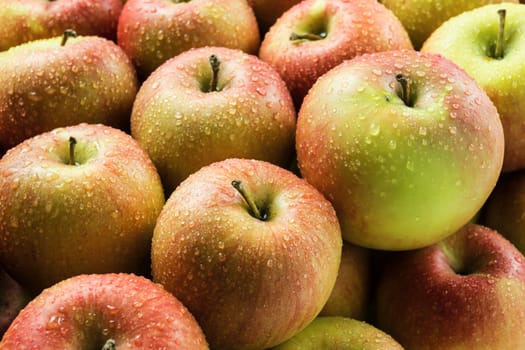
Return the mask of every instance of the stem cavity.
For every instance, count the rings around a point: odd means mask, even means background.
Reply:
[[[209,58],[209,62],[211,67],[212,73],[212,77],[210,82],[209,91],[210,92],[218,91],[217,87],[218,85],[218,76],[219,72],[220,64],[221,63],[218,57],[214,54],[212,54]]]
[[[502,59],[504,55],[504,32],[505,26],[506,10],[504,9],[499,9],[497,12],[499,16],[499,31],[494,54],[494,58],[498,59]]]
[[[69,137],[69,165],[78,165],[78,164],[75,160],[75,147],[77,142],[75,138],[73,137]]]
[[[397,74],[396,76],[396,80],[400,86],[400,98],[402,99],[406,106],[412,107],[413,105],[411,99],[411,83],[409,78],[402,74]]]
[[[298,34],[294,32],[293,31],[290,35],[289,40],[293,41],[302,40],[306,40],[315,41],[324,39],[327,35],[326,32],[322,32],[319,34],[312,33]]]
[[[260,220],[264,221],[268,219],[268,214],[265,212],[261,212],[255,203],[250,193],[246,191],[241,181],[239,180],[233,180],[231,183],[234,188],[239,192],[244,200],[248,205],[251,215]]]
[[[63,34],[61,44],[61,46],[64,46],[69,38],[72,37],[77,37],[77,32],[72,29],[66,29]]]

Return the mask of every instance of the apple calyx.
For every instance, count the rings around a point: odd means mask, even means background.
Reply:
[[[105,343],[101,350],[116,350],[116,343],[114,339],[108,339]]]
[[[254,201],[250,193],[251,192],[246,191],[241,181],[239,180],[233,180],[231,183],[234,188],[239,192],[244,200],[248,205],[250,214],[254,217],[262,221],[266,221],[268,218],[268,214],[266,210],[261,211],[257,206]]]
[[[400,73],[401,74],[397,74],[395,78],[398,83],[400,87],[400,91],[399,96],[403,101],[405,105],[409,107],[413,107],[413,103],[411,93],[411,83],[409,78],[404,75]]]
[[[291,41],[305,40],[314,41],[321,40],[325,38],[326,38],[327,34],[326,32],[322,32],[318,34],[314,33],[296,34],[298,33],[292,32],[289,37],[290,42]]]
[[[214,54],[212,54],[209,58],[209,62],[211,67],[212,73],[212,77],[210,82],[209,91],[209,92],[213,92],[218,91],[218,76],[220,65],[220,61],[218,57]]]
[[[66,44],[67,40],[71,37],[77,37],[77,32],[72,29],[66,29],[63,34],[61,44],[59,45],[63,46]]]
[[[502,59],[504,55],[504,30],[505,26],[506,10],[504,9],[499,9],[497,12],[499,16],[499,30],[494,54],[494,58],[497,59]]]
[[[69,160],[68,164],[78,166],[79,164],[79,163],[75,161],[75,147],[77,143],[77,142],[75,138],[71,136],[70,138],[69,136]]]

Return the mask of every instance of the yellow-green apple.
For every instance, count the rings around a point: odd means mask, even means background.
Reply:
[[[133,103],[138,87],[135,71],[130,61],[123,51],[112,41],[96,36],[73,37],[76,32],[68,30],[60,37],[38,40],[22,44],[0,53],[0,149],[9,149],[27,138],[52,129],[82,123],[100,123],[123,129],[129,129],[129,119]]]
[[[256,19],[252,9],[246,0],[138,0],[129,0],[125,4],[120,16],[117,31],[117,37],[118,43],[132,60],[141,78],[144,79],[166,60],[192,48],[207,46],[219,46],[242,50],[248,53],[256,53],[260,43],[260,36]]]
[[[298,114],[296,140],[298,164],[303,177],[322,192],[333,204],[340,220],[343,237],[352,243],[374,249],[395,250],[415,249],[437,242],[456,231],[470,220],[482,206],[494,187],[501,170],[504,150],[503,129],[495,106],[481,87],[457,65],[439,55],[408,50],[400,50],[362,55],[339,65],[320,78],[307,95]]]
[[[525,255],[525,170],[521,170],[508,173],[502,174],[499,179],[497,184],[484,206],[480,220],[480,222],[489,227],[496,230],[515,245]]]
[[[525,349],[525,258],[509,241],[492,229],[477,224],[469,224],[439,243],[417,250],[401,252],[391,252],[377,288],[377,326],[397,339],[407,350],[447,350],[470,349],[483,350],[506,349]]]
[[[343,61],[365,53],[399,49],[411,49],[412,45],[406,31],[392,12],[376,1],[364,0],[347,1],[343,0],[307,0],[299,3],[287,10],[283,14],[270,29],[262,41],[259,53],[260,58],[274,66],[286,83],[298,108],[303,98],[319,76]]]
[[[389,335],[372,325],[355,319],[344,317],[325,317],[316,318],[304,329],[288,340],[272,349],[273,350],[336,350],[340,349],[351,350],[403,350],[403,347],[394,339]]]
[[[271,162],[284,167],[290,163],[293,156],[296,114],[289,92],[279,75],[266,63],[240,50],[218,47],[206,47],[189,50],[164,63],[143,83],[136,97],[131,116],[131,133],[147,152],[159,171],[166,193],[170,193],[185,178],[205,165],[231,157],[259,159]]]
[[[169,197],[157,221],[152,242],[152,279],[162,284],[180,300],[195,317],[203,329],[211,348],[218,349],[265,349],[285,341],[303,328],[314,319],[328,299],[335,283],[341,258],[342,242],[339,224],[333,207],[315,188],[288,170],[264,161],[232,158],[206,166],[189,176]]]
[[[319,316],[340,316],[360,320],[366,320],[369,307],[371,290],[370,287],[370,253],[368,249],[344,242],[342,252],[340,265],[337,279],[330,296],[320,313]]]
[[[207,350],[208,346],[201,328],[183,304],[159,285],[146,278],[130,274],[113,274],[91,274],[75,276],[59,282],[43,291],[37,296],[21,311],[5,334],[0,344],[2,350],[19,350],[94,349],[112,350],[163,349],[194,350]]]
[[[484,5],[503,2],[518,3],[518,0],[444,0],[437,1],[418,0],[380,0],[381,3],[391,10],[398,17],[409,34],[413,44],[416,49],[420,49],[424,42],[431,34],[436,29],[443,23],[449,19],[462,13]],[[468,45],[470,39],[465,39]]]
[[[30,293],[27,291],[18,283],[7,274],[4,269],[0,266],[0,339],[23,307],[30,301],[31,297]]]
[[[268,30],[283,13],[291,7],[296,4],[300,2],[300,0],[248,0],[248,2],[252,8],[256,17],[259,27],[261,35],[265,34]]]
[[[115,40],[116,36],[118,19],[122,8],[122,0],[50,0],[46,1],[38,0],[2,0],[2,6],[0,6],[0,51],[4,51],[11,47],[30,41],[58,36],[68,29],[72,28],[80,35],[91,35],[104,37],[111,40]]]
[[[149,271],[150,243],[155,223],[164,203],[164,195],[159,175],[146,153],[131,136],[117,129],[102,125],[79,124],[71,127],[60,128],[35,136],[10,149],[0,161],[0,262],[11,276],[25,287],[37,292],[67,277],[83,273],[124,272],[145,273]]]
[[[494,103],[499,113],[503,126],[505,138],[505,153],[503,167],[504,172],[525,168],[525,95],[525,6],[521,4],[504,3],[488,5],[460,14],[441,25],[424,44],[422,51],[438,53],[453,61],[465,70],[483,88]]]

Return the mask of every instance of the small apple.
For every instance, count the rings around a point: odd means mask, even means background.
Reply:
[[[411,49],[412,45],[407,33],[393,13],[376,1],[362,0],[349,1],[343,0],[328,1],[324,0],[307,0],[299,3],[287,10],[283,14],[270,29],[262,41],[259,53],[259,57],[274,67],[282,77],[286,83],[298,108],[304,97],[317,78],[343,61],[365,53],[399,49]]]
[[[503,167],[504,172],[525,168],[525,95],[525,6],[521,4],[506,3],[502,4],[487,5],[461,14],[451,19],[439,27],[424,44],[422,51],[438,53],[453,61],[465,70],[487,93],[496,106],[502,122],[505,136],[505,153]]]
[[[203,330],[212,349],[265,349],[285,341],[303,328],[315,318],[328,299],[336,281],[340,262],[342,246],[341,233],[334,208],[319,192],[305,181],[289,171],[264,161],[243,159],[227,159],[204,167],[188,177],[169,197],[157,221],[152,242],[152,278],[175,295],[193,313]]]
[[[189,50],[164,63],[142,85],[135,100],[131,118],[131,134],[147,152],[159,171],[166,193],[170,193],[185,178],[205,165],[228,158],[247,158],[265,160],[284,167],[290,163],[293,156],[296,114],[289,92],[279,75],[266,63],[253,56],[238,50],[219,47],[205,47]]]
[[[334,350],[340,349],[349,350],[403,350],[403,347],[392,337],[381,330],[367,323],[353,319],[344,317],[317,317],[304,329],[288,340],[272,349],[273,350],[304,350],[313,349]]]
[[[91,35],[104,37],[111,40],[116,40],[116,35],[118,19],[122,9],[122,0],[50,0],[46,1],[38,0],[2,0],[0,11],[0,51],[4,51],[11,47],[30,41],[58,36],[62,34],[66,29],[73,29],[80,35],[87,36]]]
[[[158,173],[146,153],[131,136],[117,129],[102,125],[79,124],[75,126],[60,128],[35,136],[10,149],[0,161],[0,262],[8,273],[23,286],[36,292],[70,276],[86,273],[125,272],[144,273],[149,271],[150,242],[156,220],[164,204],[164,194]]]
[[[408,32],[415,48],[420,49],[426,39],[443,23],[449,19],[462,13],[484,5],[503,2],[518,3],[518,0],[444,0],[437,1],[417,0],[380,0],[381,3],[392,11],[400,20]],[[463,31],[461,28],[456,28],[459,34]],[[466,44],[471,39],[465,39]]]
[[[52,129],[82,123],[100,123],[123,129],[129,129],[129,119],[138,84],[134,68],[125,53],[113,42],[106,39],[94,36],[75,37],[76,32],[68,30],[60,37],[38,40],[23,44],[0,53],[0,149],[7,150],[28,138]]]
[[[118,43],[132,60],[142,80],[168,59],[192,48],[207,46],[219,46],[242,50],[248,53],[256,53],[260,43],[260,36],[256,19],[252,9],[245,0],[176,0],[172,1],[162,0],[128,0],[124,6],[118,24],[117,35]]]
[[[298,164],[303,177],[322,192],[333,204],[340,220],[343,237],[352,243],[374,249],[395,250],[415,249],[434,243],[453,233],[468,222],[482,206],[495,185],[501,170],[504,148],[503,129],[495,106],[476,82],[454,63],[438,55],[410,50],[401,50],[362,55],[339,65],[320,78],[307,95],[298,114],[296,140]]]
[[[0,343],[0,350],[19,350],[94,349],[110,350],[163,349],[194,350],[208,350],[204,334],[194,318],[178,300],[159,285],[145,278],[130,274],[92,274],[72,277],[56,284],[43,291],[26,306],[15,319]]]
[[[0,339],[23,307],[30,301],[31,297],[29,293],[5,272],[5,271],[0,265]]]
[[[300,2],[300,0],[248,0],[248,2],[252,8],[256,17],[259,27],[261,35],[265,34],[268,30],[284,12],[294,5]]]
[[[506,349],[525,349],[525,258],[512,244],[495,231],[481,225],[469,224],[439,243],[417,250],[402,252],[392,252],[386,265],[377,288],[377,323],[378,327],[393,336],[408,350],[447,350],[470,349],[483,350]]]
[[[343,246],[340,266],[336,283],[328,300],[318,316],[340,316],[360,320],[365,320],[367,316],[371,293],[370,284],[370,254],[369,250],[344,241]]]

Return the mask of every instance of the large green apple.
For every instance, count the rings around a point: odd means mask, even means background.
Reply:
[[[93,274],[77,276],[61,281],[47,289],[33,299],[15,319],[0,343],[0,350],[49,350],[66,349],[127,350],[150,349],[209,350],[204,334],[194,318],[178,300],[160,286],[145,278],[129,274]]]
[[[289,171],[264,161],[243,159],[229,159],[203,167],[191,175],[171,194],[159,217],[154,231],[152,247],[152,278],[163,285],[188,307],[203,329],[211,348],[216,349],[265,349],[285,341],[310,323],[322,309],[334,287],[340,263],[342,240],[338,221],[332,205],[312,186]]]
[[[122,7],[122,0],[50,0],[46,1],[38,0],[2,0],[0,10],[0,51],[4,51],[11,47],[34,40],[54,37],[60,35],[67,29],[72,28],[80,35],[94,35],[104,37],[112,40],[116,39],[117,24]]]
[[[123,51],[112,41],[94,36],[75,37],[75,31],[66,31],[63,36],[29,42],[0,53],[0,148],[5,150],[14,146],[27,138],[58,127],[63,127],[80,123],[100,123],[123,129],[129,129],[129,117],[138,87],[135,71],[130,61]]]
[[[0,262],[11,276],[25,287],[37,292],[65,278],[83,273],[124,272],[149,273],[150,243],[155,223],[164,203],[164,196],[159,175],[145,152],[132,137],[119,130],[102,125],[79,124],[71,127],[61,128],[35,136],[10,149],[0,161]]]
[[[487,5],[461,14],[451,19],[439,27],[424,44],[422,51],[439,53],[453,61],[468,72],[487,93],[494,103],[500,115],[505,135],[505,154],[503,166],[503,171],[510,171],[525,168],[525,14],[525,4],[507,4]],[[498,10],[504,10],[505,13],[498,14]]]
[[[205,165],[231,157],[266,160],[284,167],[289,164],[293,156],[296,113],[289,92],[279,75],[266,63],[241,51],[220,47],[205,47],[188,51],[164,63],[142,85],[135,100],[131,118],[131,133],[148,153],[160,173],[166,193],[170,193],[185,178]]]
[[[377,289],[377,326],[394,337],[408,350],[466,350],[525,349],[525,258],[512,244],[495,231],[484,226],[469,224],[439,243],[417,250],[402,252],[392,252],[386,261]]]
[[[452,62],[438,55],[410,50],[404,50],[363,55],[340,65],[322,76],[312,88],[301,106],[297,123],[296,143],[299,168],[304,178],[320,190],[334,205],[341,223],[344,238],[352,243],[375,249],[396,250],[413,249],[434,243],[453,233],[470,220],[482,206],[495,185],[501,170],[504,148],[503,128],[496,109],[487,95],[470,76]]]

